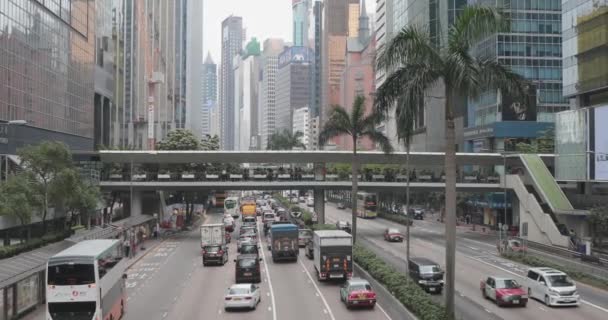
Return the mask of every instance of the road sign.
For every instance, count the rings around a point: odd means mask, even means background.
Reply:
[[[502,230],[505,231],[509,230],[508,229],[508,225],[507,224],[503,224],[502,226]]]

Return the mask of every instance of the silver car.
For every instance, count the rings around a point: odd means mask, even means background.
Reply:
[[[240,309],[244,308],[254,310],[260,302],[261,298],[260,289],[258,285],[252,284],[236,284],[227,289],[224,301],[224,309],[227,311],[231,309]]]

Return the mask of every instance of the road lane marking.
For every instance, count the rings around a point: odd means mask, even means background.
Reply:
[[[482,260],[471,257],[468,258],[470,258],[477,261],[496,268],[503,271],[521,278],[523,279],[527,278],[522,275],[516,273],[509,270]],[[602,307],[580,298],[580,302],[595,308],[601,311],[608,313],[608,309]]]
[[[264,267],[266,275],[266,277],[268,281],[269,291],[270,289],[271,306],[269,306],[269,310],[270,312],[272,308],[273,320],[277,320],[277,314],[276,309],[275,298],[271,280],[270,275],[269,269],[266,258],[266,254],[265,250],[261,250],[262,252],[262,258],[264,263]],[[258,232],[260,232],[260,227],[258,223]]]
[[[329,314],[331,319],[333,320],[337,319],[334,316],[332,311],[324,296],[318,287],[316,283],[306,268],[301,259],[298,259],[298,262],[304,270],[306,274],[311,281],[314,287],[321,298]]]
[[[388,320],[392,320],[392,319],[384,309],[384,308],[381,307],[380,304],[376,303],[376,305],[379,309],[385,316]]]

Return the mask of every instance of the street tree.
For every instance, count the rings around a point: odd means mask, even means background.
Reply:
[[[77,220],[85,221],[87,228],[90,228],[90,212],[96,209],[101,198],[101,193],[98,187],[93,185],[90,181],[84,180],[76,170],[72,169],[64,169],[59,173],[52,189],[52,196],[59,198],[58,202],[67,212],[69,220],[69,227],[71,228]]]
[[[47,217],[50,208],[55,206],[61,200],[61,193],[54,193],[60,196],[59,198],[55,197],[50,197],[53,187],[62,187],[54,183],[54,181],[62,170],[69,168],[73,168],[72,156],[67,146],[61,142],[51,141],[44,141],[37,145],[30,145],[20,149],[18,151],[24,169],[34,177],[31,180],[32,187],[38,194],[42,200],[41,205],[41,216],[43,227],[43,233],[46,233],[47,227]]]
[[[365,115],[365,98],[359,95],[355,99],[350,113],[341,106],[333,106],[329,113],[327,121],[319,134],[319,145],[323,146],[331,139],[343,135],[349,135],[352,139],[353,150],[351,163],[352,179],[351,199],[352,205],[352,215],[351,219],[353,244],[356,240],[357,228],[357,203],[358,181],[358,171],[359,165],[357,157],[358,141],[362,138],[368,138],[379,146],[386,153],[390,153],[393,149],[387,137],[380,131],[376,127],[383,119],[382,113],[375,112]]]
[[[200,144],[200,148],[201,150],[210,151],[219,150],[220,148],[220,144],[219,137],[216,135],[210,136],[212,135],[205,135],[201,140]]]
[[[269,150],[292,150],[295,148],[306,149],[306,147],[302,141],[304,135],[301,131],[297,131],[293,133],[287,130],[283,130],[282,132],[276,132],[272,134],[269,138],[267,148]]]
[[[4,183],[0,185],[0,215],[12,217],[16,218],[19,222],[22,230],[21,235],[27,230],[26,241],[29,241],[31,236],[29,225],[31,223],[33,214],[36,209],[40,207],[41,203],[39,195],[33,187],[33,176],[28,173],[19,173],[12,176]]]
[[[604,206],[599,206],[591,209],[591,213],[588,218],[590,227],[591,227],[592,241],[594,245],[600,247],[603,245],[603,241],[604,237],[608,237],[608,207]]]
[[[186,129],[178,129],[168,133],[166,138],[161,141],[157,142],[156,147],[157,150],[162,150],[173,151],[177,150],[192,151],[201,149],[201,143],[191,131]],[[177,196],[184,200],[186,207],[186,221],[191,222],[193,217],[194,209],[194,204],[199,200],[203,201],[201,193],[189,191],[187,192],[178,192]],[[197,164],[176,164],[170,165],[171,171],[182,172],[193,170],[197,167]],[[206,141],[206,146],[211,145],[210,141]],[[209,140],[213,140],[211,137]]]
[[[450,317],[454,318],[454,308],[456,200],[455,124],[454,120],[457,103],[464,97],[475,97],[488,90],[499,89],[514,96],[523,96],[526,91],[526,85],[523,78],[499,63],[496,58],[483,51],[473,50],[479,42],[497,32],[509,30],[509,23],[496,8],[477,6],[469,6],[464,8],[448,31],[446,39],[437,45],[431,40],[429,31],[413,24],[405,27],[383,48],[377,57],[376,68],[389,74],[383,84],[376,90],[375,108],[385,112],[396,104],[397,109],[413,109],[409,112],[416,118],[420,106],[424,105],[426,94],[430,89],[444,90],[440,97],[444,102],[441,112],[445,114],[445,174],[446,188],[445,206],[447,214],[446,225],[446,283],[445,306]],[[430,112],[440,112],[436,109]]]

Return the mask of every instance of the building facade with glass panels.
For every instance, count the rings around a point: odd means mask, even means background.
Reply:
[[[0,153],[14,153],[16,149],[26,144],[37,143],[43,140],[55,140],[64,142],[73,149],[82,150],[92,150],[94,133],[94,110],[93,101],[94,93],[95,1],[49,0],[2,0],[0,4],[0,117],[7,138],[1,140]],[[6,121],[25,120],[28,124],[20,126],[6,126]]]
[[[540,125],[536,123],[553,123],[557,112],[569,109],[567,101],[562,97],[562,71],[561,0],[538,1],[508,0],[503,3],[505,9],[504,13],[510,21],[510,32],[499,33],[483,41],[476,49],[476,53],[497,60],[503,65],[509,67],[533,84],[535,100],[528,105],[529,110],[526,116],[513,117],[506,104],[510,97],[502,96],[496,91],[488,91],[476,98],[469,99],[467,113],[468,127],[464,130],[466,151],[490,150],[495,151],[514,151],[517,143],[522,142],[534,144],[534,140],[548,132],[552,125]],[[491,127],[500,122],[506,122],[500,125],[513,128],[513,136],[498,137],[490,134],[481,137],[476,134],[480,129]],[[483,4],[496,3],[489,1],[478,1]],[[529,130],[522,129],[522,126],[537,129]],[[521,136],[521,132],[526,132],[526,136]]]

